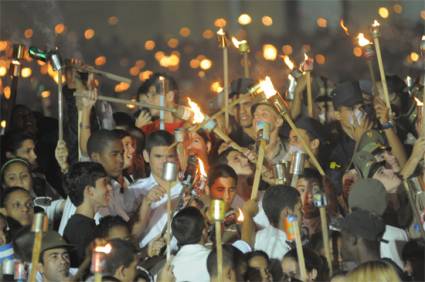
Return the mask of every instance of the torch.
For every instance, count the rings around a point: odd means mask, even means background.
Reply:
[[[232,37],[232,42],[234,46],[238,49],[241,55],[243,60],[243,64],[244,76],[245,78],[249,78],[249,70],[248,53],[250,52],[250,48],[246,40],[243,40],[239,41],[234,37]]]
[[[305,52],[304,54],[304,62],[302,66],[303,70],[305,73],[306,78],[307,82],[306,87],[307,85],[307,97],[308,115],[311,119],[312,118],[314,117],[313,110],[313,100],[312,93],[311,76],[311,72],[313,69],[313,63],[314,63],[313,59],[309,57]]]
[[[167,224],[167,229],[166,233],[167,233],[166,241],[167,245],[166,254],[166,258],[167,262],[170,262],[171,256],[171,244],[170,246],[171,238],[171,223],[172,219],[171,200],[171,186],[174,181],[176,181],[178,171],[176,163],[172,162],[166,162],[164,164],[162,178],[163,179],[168,182],[167,183],[167,217],[168,215]]]
[[[324,171],[317,159],[314,155],[310,148],[300,133],[298,129],[294,123],[287,110],[286,104],[284,100],[279,93],[275,90],[271,81],[269,77],[266,77],[265,79],[255,86],[251,88],[250,93],[253,95],[262,95],[264,99],[273,106],[281,115],[288,123],[291,129],[293,130],[300,140],[305,152],[307,153],[313,165],[314,165],[321,175],[325,175]]]
[[[157,92],[160,92],[159,99],[160,97],[160,106],[164,108],[165,106],[165,100],[166,94],[168,91],[168,81],[162,76],[160,76],[159,79],[159,91]],[[164,110],[160,110],[160,130],[165,130],[165,122],[164,117],[165,119],[165,114]]]
[[[16,260],[14,264],[14,268],[13,277],[14,281],[19,282],[23,282],[28,281],[27,278],[27,265],[24,261],[18,260]]]
[[[285,56],[281,56],[283,60],[287,66],[290,70],[290,74],[288,76],[289,81],[288,94],[286,97],[288,101],[290,101],[294,100],[295,96],[295,91],[297,84],[296,80],[303,75],[302,74],[298,69],[296,69],[294,64],[289,57],[290,56],[283,55]]]
[[[179,128],[174,131],[175,142],[177,142],[177,146],[176,149],[180,167],[183,171],[186,169],[187,163],[187,158],[185,152],[184,145],[183,141],[184,142],[186,135],[186,131],[188,131],[184,128]]]
[[[289,215],[285,218],[284,223],[284,230],[287,236],[287,239],[291,241],[295,239],[296,249],[298,260],[299,267],[300,271],[301,280],[303,281],[307,281],[307,273],[305,264],[305,260],[303,251],[300,231],[300,227],[298,219],[299,218],[295,215]]]
[[[425,74],[422,74],[423,78],[423,86],[422,91],[423,89],[422,110],[422,127],[423,125],[422,132],[423,136],[425,136],[425,105],[424,107],[425,99]],[[420,47],[424,65],[425,65],[425,35],[423,35],[421,39]]]
[[[83,66],[72,65],[72,67],[76,69],[81,72],[86,72],[91,73],[102,76],[115,81],[124,83],[131,84],[131,79],[124,77],[108,72],[100,70],[97,69],[92,66],[87,65]]]
[[[380,25],[378,21],[374,19],[374,23],[373,23],[371,28],[374,41],[375,47],[380,73],[381,81],[384,93],[385,102],[387,107],[389,111],[389,115],[391,121],[392,119],[392,114],[390,101],[388,89],[386,81],[385,72],[383,64],[379,39],[380,35]]]
[[[304,170],[305,155],[302,151],[292,152],[291,159],[290,170],[290,174],[292,174],[291,185],[292,187],[296,187],[298,179],[299,176],[303,174]]]
[[[270,124],[265,122],[258,122],[256,125],[257,134],[258,150],[258,155],[256,163],[256,168],[254,178],[251,195],[250,199],[253,200],[257,200],[259,184],[260,183],[261,175],[265,153],[265,148],[267,144],[270,139]]]
[[[109,244],[107,244],[103,246],[97,245],[93,250],[91,268],[91,270],[94,274],[94,281],[97,282],[101,282],[102,280],[103,265],[104,263],[105,255],[110,253],[112,250],[112,246]]]
[[[324,193],[318,192],[313,195],[313,199],[314,205],[315,207],[319,208],[321,223],[322,236],[324,247],[325,252],[325,256],[327,261],[330,272],[332,275],[332,268],[333,268],[330,249],[329,242],[328,225],[326,212],[327,200],[326,196]]]
[[[29,281],[31,282],[35,282],[37,270],[36,265],[38,264],[40,256],[43,233],[43,232],[47,232],[48,226],[48,221],[47,216],[43,213],[38,213],[34,215],[33,223],[31,229],[31,231],[35,233],[31,262],[33,267],[31,269]]]
[[[425,232],[422,224],[420,223],[422,222],[421,219],[419,212],[415,205],[415,201],[411,193],[411,189],[409,185],[409,183],[407,179],[404,179],[403,181],[403,185],[406,192],[408,196],[408,200],[414,216],[415,220],[419,226],[420,233],[422,238],[425,240]],[[414,189],[415,191],[415,187],[413,187]]]
[[[372,64],[372,60],[375,55],[371,42],[366,38],[365,38],[363,33],[359,33],[357,36],[358,44],[363,50],[363,57],[365,58],[369,71],[373,85],[374,89],[376,86],[376,79]]]
[[[217,265],[218,281],[223,281],[223,265],[222,242],[222,236],[221,232],[222,222],[224,219],[225,209],[224,207],[225,205],[223,200],[213,199],[212,201],[211,199],[210,210],[210,218],[214,220],[215,224],[215,237],[216,241],[217,261]]]
[[[224,92],[225,114],[225,128],[227,132],[229,129],[229,91],[228,70],[228,39],[226,34],[222,28],[220,28],[220,29],[217,33],[218,43],[219,41],[219,47],[222,48],[223,52],[223,72],[224,80],[223,78],[224,86]]]

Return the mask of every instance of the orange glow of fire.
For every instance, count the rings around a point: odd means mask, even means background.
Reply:
[[[416,97],[414,97],[415,101],[417,106],[423,106],[423,102],[422,102]]]
[[[108,254],[112,251],[112,247],[109,243],[104,246],[96,246],[95,248],[95,252]]]
[[[358,45],[362,47],[363,47],[370,44],[370,41],[366,38],[365,38],[363,33],[359,33],[357,37],[356,37],[358,40]]]
[[[193,122],[198,124],[203,122],[205,117],[201,110],[199,106],[188,97],[187,96],[187,100],[190,107],[194,115],[193,118]]]
[[[292,70],[294,69],[294,63],[290,60],[289,56],[283,55],[285,56],[282,56],[285,63],[291,71]]]
[[[244,215],[241,209],[239,207],[238,211],[238,215],[237,220],[239,222],[243,222],[244,220]]]
[[[342,29],[343,29],[345,34],[348,36],[349,36],[349,31],[347,27],[346,27],[343,19],[340,20],[340,25]]]
[[[199,158],[198,159],[199,170],[200,174],[204,177],[207,177],[207,175],[203,161]]]
[[[273,84],[269,76],[266,76],[266,77],[264,80],[260,81],[260,87],[264,93],[267,99],[275,95],[277,92],[274,88]]]

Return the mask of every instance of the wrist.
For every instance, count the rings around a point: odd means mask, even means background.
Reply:
[[[381,126],[383,130],[390,129],[392,129],[394,126],[392,121],[388,121],[384,122],[380,122]]]

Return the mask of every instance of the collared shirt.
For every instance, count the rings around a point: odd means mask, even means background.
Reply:
[[[256,233],[254,249],[257,250],[261,250],[267,253],[270,258],[281,260],[284,256],[290,249],[290,247],[287,242],[287,236],[283,231],[276,228],[270,225],[265,228],[261,230]]]
[[[210,282],[210,277],[207,268],[207,258],[211,250],[199,244],[191,244],[182,246],[175,256],[172,261],[173,271],[177,282],[181,281],[198,282]]]
[[[146,228],[139,245],[142,248],[155,238],[162,233],[165,226],[167,222],[167,203],[168,197],[166,193],[161,199],[151,204],[151,211],[149,221]],[[153,175],[151,174],[149,177],[141,179],[132,184],[129,188],[140,204],[141,199],[145,196],[158,184]],[[171,201],[178,201],[181,192],[183,187],[181,183],[177,182],[171,189]]]

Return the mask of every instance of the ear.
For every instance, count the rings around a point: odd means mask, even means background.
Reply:
[[[212,146],[211,142],[209,140],[206,144],[207,149],[207,153],[210,153]]]
[[[11,159],[17,157],[15,155],[8,151],[7,150],[6,154],[5,154],[7,159]]]
[[[312,149],[317,149],[319,147],[320,143],[319,139],[315,138],[317,139],[312,140],[310,143],[310,145]]]
[[[5,215],[3,216],[7,216],[8,215],[6,209],[4,208],[0,208],[0,214]]]
[[[44,272],[44,268],[42,264],[40,263],[38,263],[36,268],[38,272],[40,272],[42,275]]]
[[[341,116],[340,111],[336,110],[334,110],[334,115],[336,120],[340,121],[341,120]]]
[[[146,162],[149,163],[149,152],[148,154],[147,150],[143,150],[143,157]]]
[[[90,189],[94,187],[88,185],[84,188],[83,195],[84,193],[84,198],[90,197],[93,196],[93,191]]]
[[[94,152],[89,156],[92,161],[96,162],[100,162],[100,156],[98,152]]]

